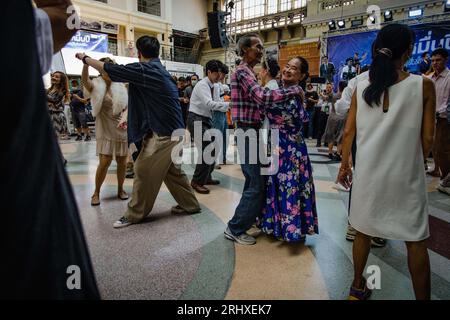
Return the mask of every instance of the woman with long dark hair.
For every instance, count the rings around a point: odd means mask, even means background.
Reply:
[[[68,134],[68,130],[67,121],[66,117],[64,113],[64,104],[69,102],[70,96],[70,92],[69,88],[68,79],[66,75],[63,72],[57,71],[51,74],[51,87],[47,91],[47,101],[48,109],[53,126],[58,137]]]
[[[304,106],[304,97],[300,98],[295,98],[279,104],[274,104],[266,109],[266,115],[269,120],[271,131],[278,130],[279,141],[276,149],[271,152],[276,152],[278,169],[268,177],[265,206],[263,210],[262,229],[264,233],[273,235],[277,239],[288,242],[303,242],[307,235],[313,235],[318,233],[318,224],[315,195],[315,189],[312,174],[312,168],[306,144],[302,133],[303,125],[308,116]],[[307,61],[302,57],[295,57],[289,61],[282,71],[282,82],[285,89],[303,82],[308,76],[309,66]]]
[[[358,231],[353,245],[354,279],[350,291],[349,299],[362,300],[369,298],[371,291],[362,275],[370,252],[371,237],[375,237],[405,241],[408,255],[408,265],[412,278],[416,299],[430,299],[430,266],[425,240],[429,237],[427,193],[423,160],[430,151],[433,142],[435,113],[435,91],[433,83],[429,79],[403,71],[403,67],[410,58],[413,50],[415,35],[407,25],[391,24],[384,27],[378,34],[373,46],[373,60],[369,75],[369,80],[360,81],[353,96],[344,134],[343,157],[338,179],[346,188],[353,184],[349,223]],[[353,179],[349,159],[351,147],[356,132],[357,149],[355,167],[355,175]]]

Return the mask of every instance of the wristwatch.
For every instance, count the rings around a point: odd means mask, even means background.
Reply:
[[[85,55],[82,59],[82,62],[86,65],[87,65],[86,60],[86,58],[90,58],[90,57],[86,55],[86,57]]]

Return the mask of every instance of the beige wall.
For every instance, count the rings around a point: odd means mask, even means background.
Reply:
[[[108,0],[108,4],[90,0],[73,0],[74,4],[79,7],[81,17],[109,22],[119,25],[119,34],[117,35],[119,55],[126,55],[125,50],[129,42],[135,42],[139,36],[146,34],[149,35],[157,36],[161,39],[161,35],[164,34],[165,41],[162,43],[165,45],[170,45],[169,37],[172,32],[172,0],[161,0],[161,17],[147,14],[137,11],[137,0]]]

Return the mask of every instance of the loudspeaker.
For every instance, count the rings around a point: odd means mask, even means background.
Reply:
[[[210,37],[211,47],[214,48],[220,48],[227,47],[229,43],[226,33],[225,13],[221,12],[208,12],[208,32]]]

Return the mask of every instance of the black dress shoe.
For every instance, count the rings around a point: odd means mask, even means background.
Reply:
[[[210,179],[212,180],[208,180],[206,183],[206,185],[219,185],[220,183],[220,181],[218,180]]]
[[[343,161],[342,160],[341,156],[337,153],[334,153],[333,158],[333,160],[341,162],[339,161]]]

